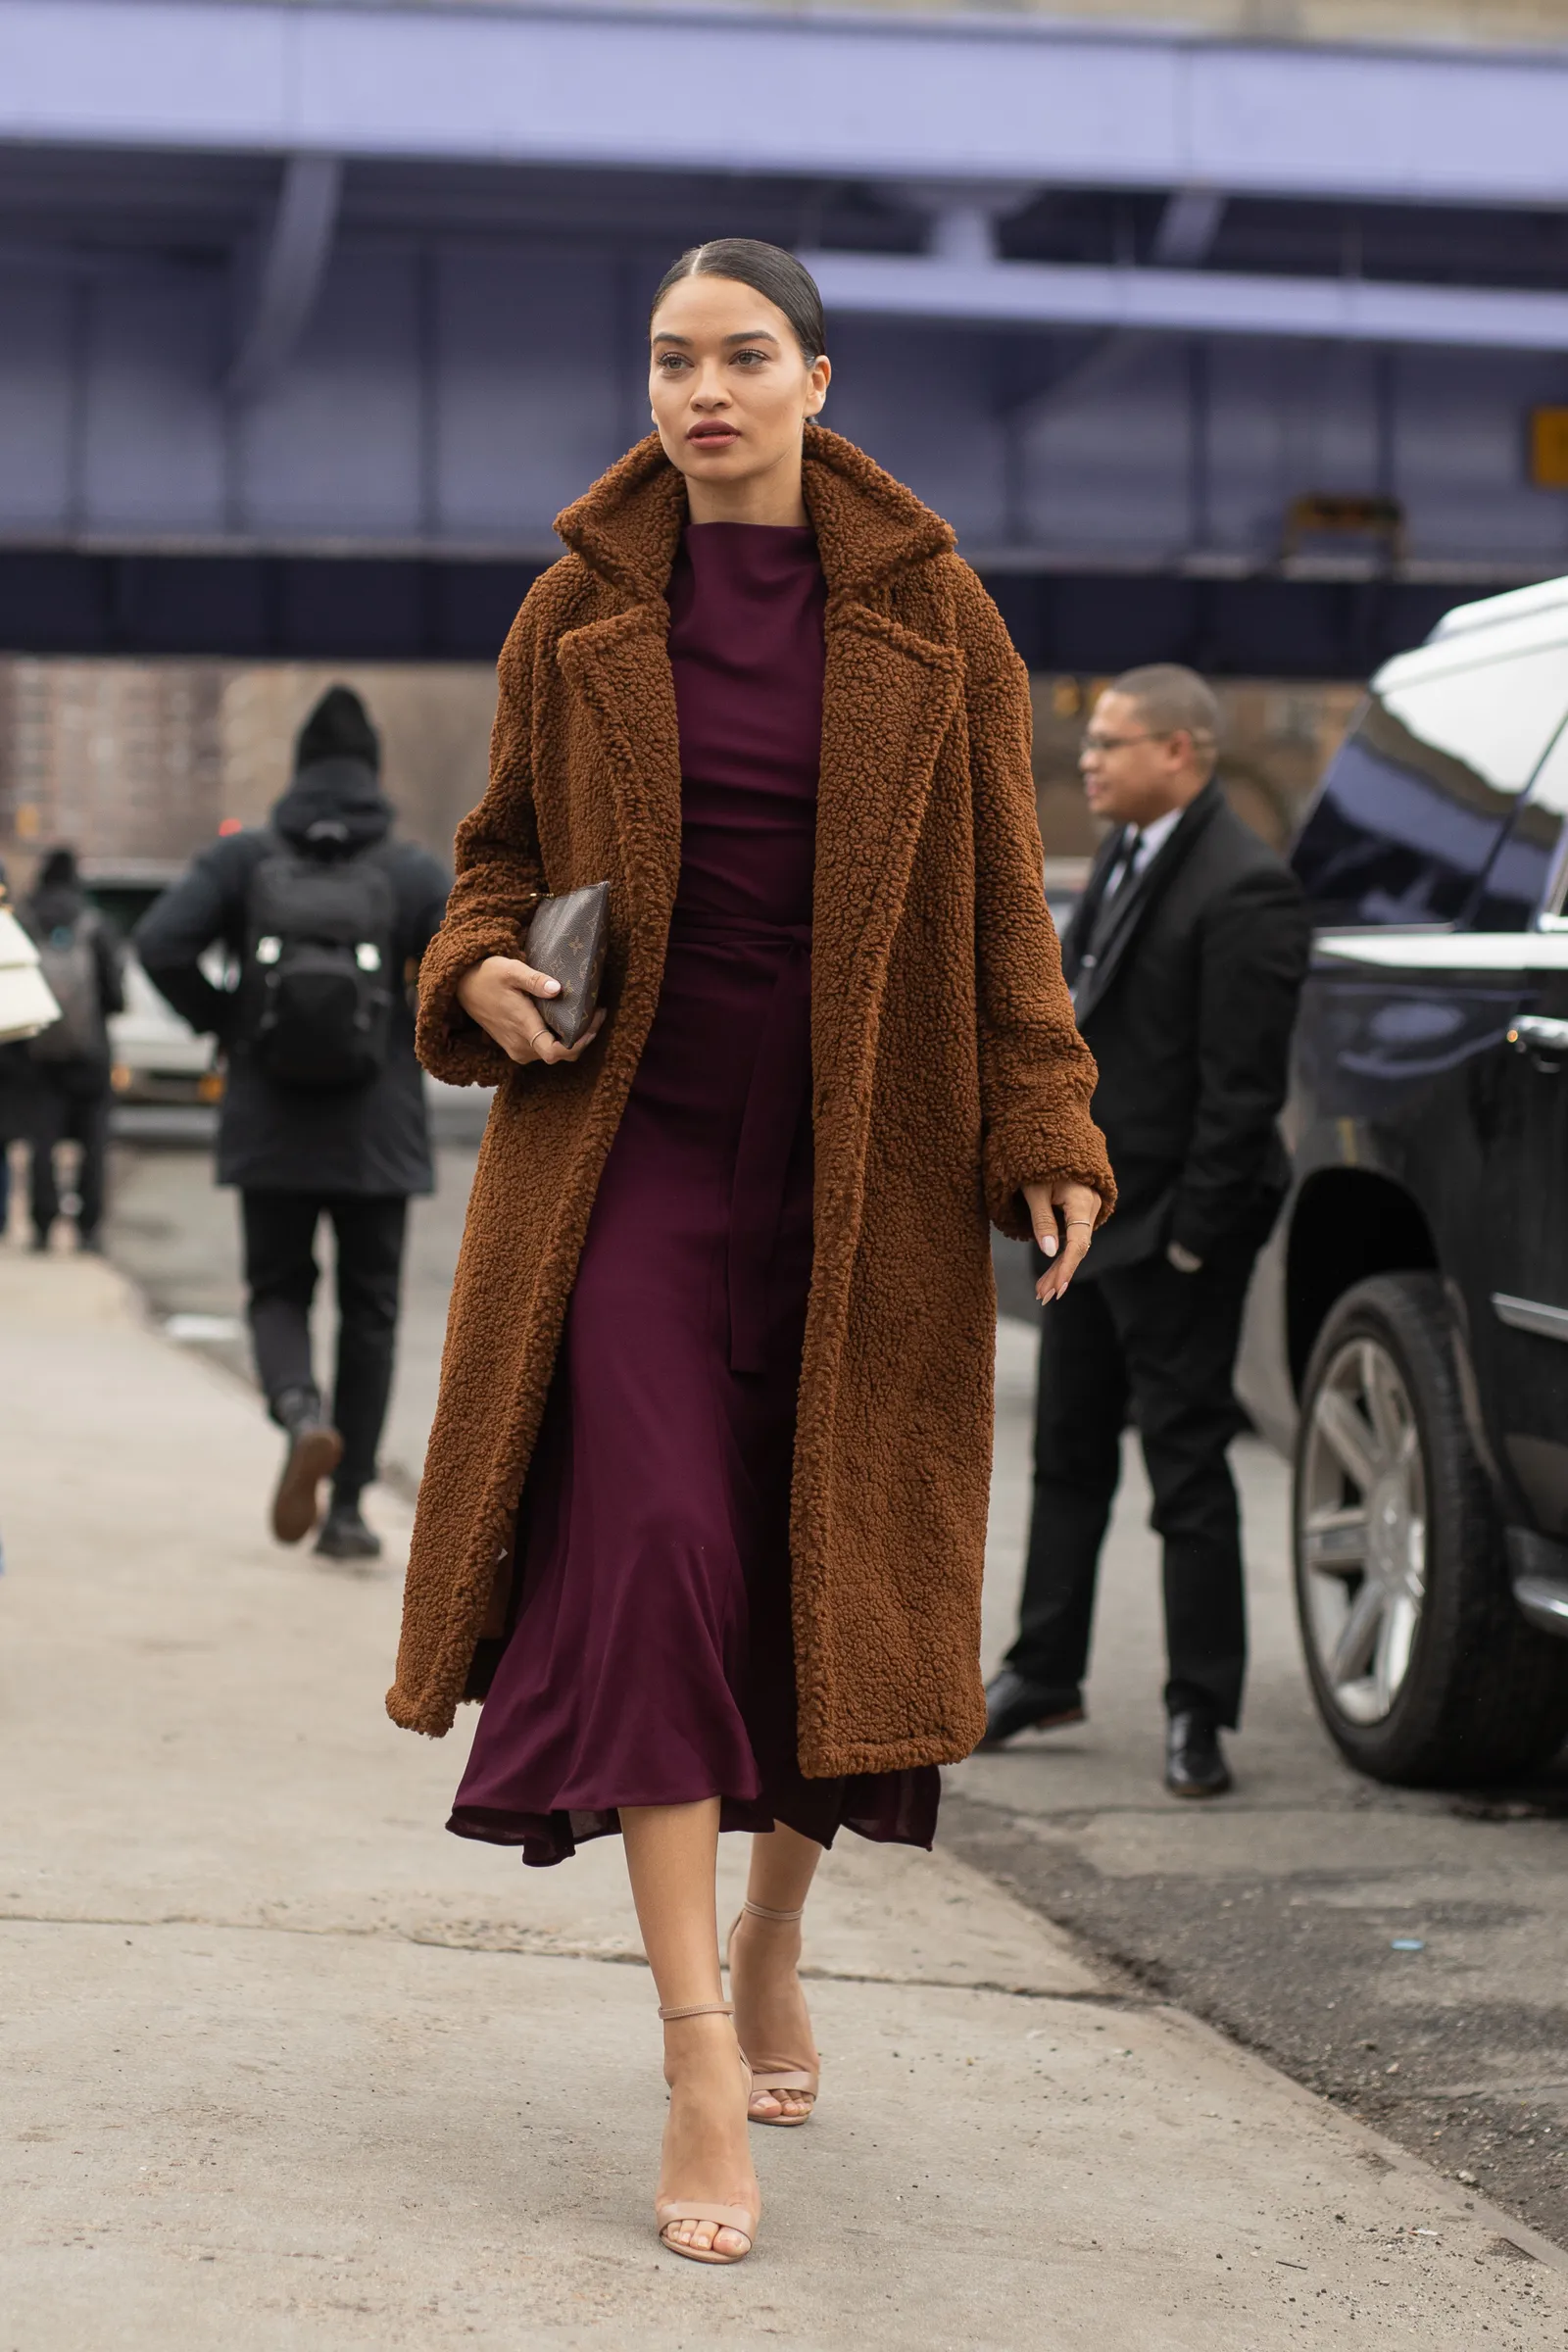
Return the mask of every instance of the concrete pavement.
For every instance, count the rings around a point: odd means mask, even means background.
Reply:
[[[389,1564],[349,1576],[270,1544],[262,1521],[276,1446],[254,1402],[219,1371],[156,1337],[108,1268],[0,1250],[0,1519],[8,1564],[0,1592],[0,1918],[6,2234],[0,2254],[0,2346],[15,2352],[480,2346],[698,2347],[762,2339],[795,2347],[1007,2347],[1044,2340],[1070,2352],[1246,2352],[1354,2339],[1442,2352],[1568,2342],[1568,2270],[1553,2249],[1187,2018],[1145,1997],[961,1861],[845,1844],[825,1864],[809,1942],[826,2071],[822,2112],[806,2132],[757,2134],[766,2210],[757,2254],[734,2273],[700,2270],[659,2252],[649,2215],[662,2106],[653,2002],[612,1840],[547,1874],[441,1832],[466,1731],[437,1745],[397,1734],[383,1716],[405,1506],[378,1493]],[[726,1840],[725,1890],[734,1899],[743,1849]]]
[[[1236,1794],[1218,1806],[1174,1806],[1159,1788],[1162,1669],[1157,1544],[1147,1529],[1150,1495],[1132,1441],[1103,1565],[1086,1727],[1017,1740],[1004,1753],[979,1755],[949,1777],[943,1841],[1137,1973],[1137,1980],[1216,2021],[1291,2072],[1455,2176],[1461,2173],[1560,2243],[1568,2243],[1568,2024],[1563,1962],[1568,1930],[1568,1768],[1512,1788],[1453,1792],[1384,1788],[1350,1771],[1322,1730],[1306,1688],[1292,1596],[1288,1468],[1260,1442],[1244,1439],[1232,1451],[1244,1511],[1252,1658],[1244,1732],[1229,1743],[1239,1776]],[[1032,1335],[1004,1320],[999,1348],[998,1437],[986,1594],[986,1661],[999,1657],[1012,1632],[1025,1516],[1033,1386]]]

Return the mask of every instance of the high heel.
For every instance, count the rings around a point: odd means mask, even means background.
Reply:
[[[709,2198],[656,2201],[656,2224],[662,2243],[670,2251],[697,2262],[713,2265],[731,2265],[744,2259],[752,2250],[759,2228],[760,2214],[747,2208],[720,2204]],[[686,2221],[711,2223],[715,2231],[726,2229],[746,2239],[741,2253],[735,2254],[676,2242],[667,2234],[671,2229]],[[724,2002],[707,2002],[681,2007],[659,2009],[660,2018],[666,2023],[710,2014],[731,2016],[731,2005]],[[741,2066],[748,2079],[748,2106],[751,2086],[750,2069],[742,2054]]]
[[[764,2068],[763,2072],[751,2069],[751,2098],[762,2092],[790,2092],[808,2098],[812,2103],[802,2112],[793,2114],[758,2115],[749,2112],[749,2120],[759,2125],[793,2128],[809,2122],[820,2087],[820,2060],[813,2064]],[[732,1948],[734,1936],[743,1917],[748,1914],[773,1924],[786,1925],[800,1922],[805,1910],[779,1911],[760,1904],[747,1897],[730,1930],[726,1943],[725,1962],[733,1980]]]

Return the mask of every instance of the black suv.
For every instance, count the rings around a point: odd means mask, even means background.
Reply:
[[[1472,1782],[1521,1771],[1554,1754],[1568,1727],[1568,579],[1456,609],[1422,647],[1386,664],[1308,810],[1292,857],[1317,921],[1312,969],[1301,1004],[1286,1130],[1295,1161],[1294,1189],[1254,1282],[1238,1386],[1257,1426],[1295,1458],[1295,1580],[1308,1672],[1324,1721],[1346,1754],[1369,1775],[1405,1783]]]

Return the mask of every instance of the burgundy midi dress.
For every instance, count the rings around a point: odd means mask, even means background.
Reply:
[[[796,1408],[812,1250],[809,988],[815,816],[822,709],[824,585],[810,529],[716,523],[687,526],[671,579],[669,635],[682,762],[682,860],[660,1004],[594,1204],[517,1527],[514,1615],[448,1827],[460,1835],[520,1847],[526,1864],[552,1864],[618,1826],[617,1807],[720,1798],[723,1828],[766,1831],[781,1822],[827,1846],[841,1825],[876,1839],[931,1845],[941,1786],[937,1768],[809,1781],[798,1769],[790,1594],[789,1518]]]

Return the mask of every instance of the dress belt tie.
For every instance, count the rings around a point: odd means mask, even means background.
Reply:
[[[727,1269],[731,1370],[742,1374],[764,1371],[769,1280],[779,1238],[790,1160],[810,1095],[810,924],[788,925],[677,916],[677,937],[717,946],[744,946],[776,952],[778,966],[760,1034],[740,1128],[729,1215]]]

